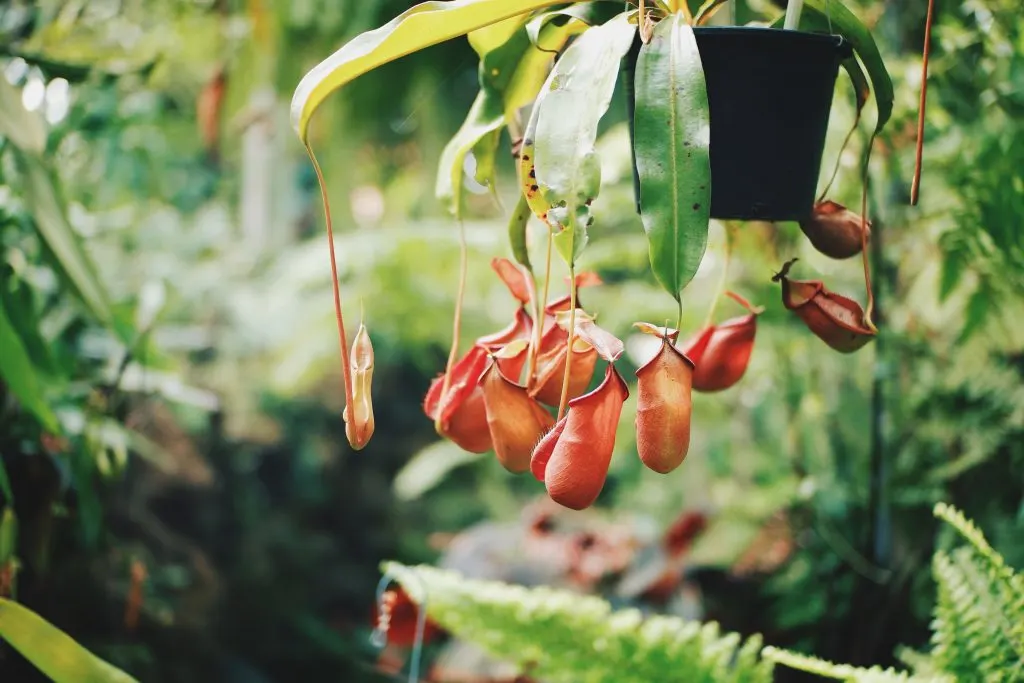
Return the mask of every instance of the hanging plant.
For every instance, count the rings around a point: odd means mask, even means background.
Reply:
[[[728,0],[708,0],[695,10],[682,0],[632,0],[628,3],[545,0],[457,0],[420,3],[385,25],[353,39],[302,78],[292,101],[292,122],[324,183],[307,138],[311,116],[332,91],[385,63],[443,41],[465,35],[480,58],[480,91],[464,123],[441,154],[436,191],[461,226],[466,157],[476,157],[476,181],[494,190],[501,131],[509,130],[521,190],[507,226],[513,259],[495,259],[492,265],[514,298],[509,327],[477,340],[462,353],[460,335],[467,255],[464,233],[451,350],[447,365],[428,390],[422,407],[440,434],[473,453],[494,450],[501,465],[513,473],[531,471],[555,501],[573,509],[590,506],[603,489],[628,388],[614,365],[625,348],[580,301],[579,288],[601,284],[596,275],[577,271],[577,264],[595,229],[592,208],[601,190],[601,167],[595,147],[598,128],[618,82],[627,90],[637,206],[647,236],[652,274],[675,301],[675,315],[682,317],[682,293],[703,262],[710,220],[797,220],[815,247],[836,259],[862,254],[868,297],[867,308],[827,290],[821,282],[788,280],[788,264],[779,275],[785,304],[830,346],[850,353],[873,337],[867,242],[870,227],[863,207],[859,216],[824,197],[815,197],[835,81],[841,66],[851,79],[856,97],[856,127],[872,93],[875,103],[874,137],[888,121],[893,105],[893,86],[869,29],[837,0],[791,0],[784,15],[755,26],[707,26],[708,19],[729,6]],[[668,474],[685,460],[690,440],[691,391],[724,391],[741,381],[752,354],[760,309],[726,289],[729,259],[705,325],[679,344],[680,330],[642,322],[637,327],[662,339],[659,352],[638,371],[637,443],[641,459],[651,470]],[[373,353],[364,327],[350,352],[335,271],[334,292],[344,376],[346,432],[354,448],[363,447],[374,429],[369,397]],[[526,229],[532,215],[549,229],[542,270],[527,248]],[[747,309],[745,315],[714,324],[714,310],[723,293]],[[564,294],[552,292],[551,264],[556,254],[571,273]],[[327,230],[334,268],[332,225],[324,191]],[[604,380],[587,392],[602,363]],[[868,153],[861,166],[866,187]]]

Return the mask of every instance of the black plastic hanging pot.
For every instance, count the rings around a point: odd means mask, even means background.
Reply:
[[[839,62],[852,55],[852,47],[839,36],[757,27],[702,27],[694,30],[706,80],[710,111],[710,158],[712,174],[711,216],[720,219],[781,221],[806,219],[813,206]],[[634,132],[635,68],[641,42],[638,36],[625,62],[631,144]],[[634,187],[640,211],[640,188],[634,153]]]

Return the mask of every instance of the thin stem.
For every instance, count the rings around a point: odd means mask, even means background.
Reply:
[[[538,300],[535,296],[534,309],[534,332],[528,352],[526,386],[531,389],[534,381],[543,332],[545,306],[548,298],[551,275],[551,270],[553,243],[553,236],[549,229],[545,261],[545,271],[543,293]]]
[[[865,309],[864,322],[870,331],[877,331],[872,321],[872,315],[874,307],[874,298],[871,281],[870,270],[870,259],[868,251],[867,204],[869,177],[869,163],[871,150],[876,135],[872,134],[869,140],[864,159],[861,210],[861,229],[862,255],[866,292],[867,300]]]
[[[677,300],[677,313],[676,330],[681,330],[682,326],[683,308],[680,296]],[[666,329],[669,323],[666,320]],[[667,336],[667,329],[666,334]]]
[[[341,355],[345,404],[343,418],[346,423],[350,420],[352,407],[354,403],[353,392],[353,386],[348,358],[348,348],[347,337],[344,324],[335,250],[331,214],[325,180],[320,166],[310,145],[306,142],[305,147],[314,168],[321,193],[325,216],[326,231],[328,240],[332,275],[332,284],[336,318]]]
[[[788,0],[784,24],[784,30],[796,30],[798,29],[803,8],[803,0]]]
[[[840,168],[843,153],[858,128],[860,119],[860,112],[858,111],[854,122],[844,139],[838,154],[834,168],[829,180],[816,201],[816,203],[822,202],[836,179]]]
[[[910,204],[915,207],[918,203],[922,168],[924,128],[928,79],[928,68],[930,51],[931,35],[934,7],[934,0],[929,0],[926,18],[922,65],[921,87],[917,128],[917,137],[914,175],[912,180]]]
[[[569,328],[568,332],[565,367],[558,411],[556,420],[561,420],[564,415],[567,406],[572,354],[575,335],[575,324],[577,297],[577,292],[575,276],[575,269],[574,265],[570,265],[569,269],[570,273],[570,307]]]
[[[452,341],[442,386],[441,397],[437,413],[435,417],[435,430],[440,434],[442,427],[442,420],[443,410],[451,384],[451,372],[456,360],[460,343],[461,317],[463,307],[467,276],[468,256],[468,251],[464,221],[458,216],[460,253],[459,280],[453,322],[453,332]]]
[[[722,273],[717,290],[707,314],[703,327],[706,328],[711,325],[719,302],[724,292],[728,280],[728,276],[731,259],[732,243],[732,231],[730,223],[725,223],[725,246]]]

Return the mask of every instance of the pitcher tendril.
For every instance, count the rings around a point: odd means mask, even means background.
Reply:
[[[464,222],[460,216],[457,220],[459,227],[460,261],[459,272],[459,281],[453,318],[453,328],[452,341],[441,389],[441,401],[442,407],[451,387],[452,370],[456,360],[460,344],[461,324],[461,317],[467,278],[468,258],[468,249]],[[443,411],[439,410],[435,419],[435,430],[440,436],[442,432],[442,417]]]
[[[567,355],[557,416],[556,420],[561,420],[564,415],[567,406],[571,365],[571,359],[574,344],[577,301],[577,291],[575,271],[575,266],[571,264],[569,270],[570,302],[567,345]]]
[[[928,68],[930,52],[931,35],[934,9],[934,0],[929,0],[926,17],[924,42],[922,60],[921,86],[917,127],[917,137],[915,155],[915,165],[911,188],[910,204],[915,207],[918,203],[922,168],[925,112],[926,108],[928,77]]]
[[[345,402],[343,418],[348,423],[352,418],[352,409],[354,402],[354,394],[349,359],[348,342],[344,322],[335,249],[331,214],[328,195],[324,178],[321,168],[309,143],[304,141],[305,148],[313,166],[321,193],[325,216],[326,231],[329,247],[332,277],[332,285],[337,326],[341,356]]]

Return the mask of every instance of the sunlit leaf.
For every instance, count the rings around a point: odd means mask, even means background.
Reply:
[[[506,43],[529,19],[529,15],[521,14],[467,33],[467,40],[478,56],[482,58],[488,53]]]
[[[59,425],[55,415],[44,397],[44,384],[7,315],[4,307],[0,301],[0,370],[0,374],[9,389],[25,409],[31,412],[47,430],[55,433],[59,431]]]
[[[556,63],[538,98],[530,126],[533,130],[533,139],[524,141],[524,146],[532,142],[535,149],[536,184],[546,203],[553,207],[548,214],[548,222],[558,228],[554,246],[566,262],[573,263],[587,242],[586,231],[591,221],[590,203],[599,195],[601,173],[600,164],[595,148],[598,124],[608,108],[623,58],[632,44],[637,27],[628,21],[628,13],[622,13],[606,24],[587,30],[570,46]]]
[[[0,78],[0,136],[8,140],[15,146],[25,152],[36,154],[42,154],[45,150],[47,135],[46,126],[40,113],[27,111],[22,102],[22,93],[4,78]]]
[[[356,37],[307,73],[296,88],[291,105],[291,122],[301,140],[306,142],[310,117],[329,94],[361,75],[398,58],[506,19],[549,6],[559,4],[559,0],[453,0],[449,2],[428,1],[411,8],[383,26]]]
[[[53,175],[40,158],[33,155],[19,155],[20,166],[23,173],[25,206],[32,214],[34,224],[55,258],[58,269],[95,318],[104,325],[112,325],[113,315],[106,290],[99,278],[92,262],[84,250],[81,240],[68,221],[66,209]]]
[[[652,270],[661,285],[676,298],[696,273],[705,252],[709,229],[711,196],[710,133],[710,115],[705,78],[693,30],[679,13],[657,24],[651,42],[641,48],[637,63],[635,89],[635,150],[640,183],[641,216],[648,236]]]
[[[71,637],[28,609],[14,602],[0,598],[0,637],[8,643],[55,683],[137,683],[136,679],[110,665],[97,657],[77,643]]]

